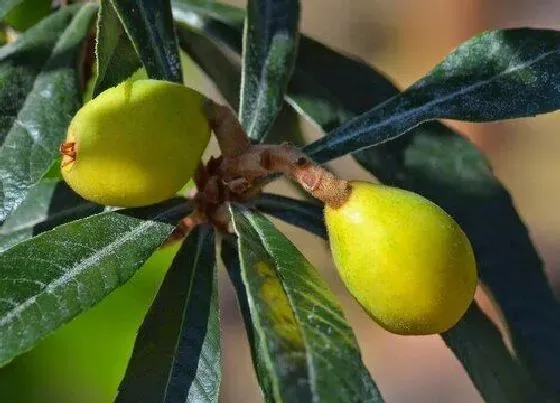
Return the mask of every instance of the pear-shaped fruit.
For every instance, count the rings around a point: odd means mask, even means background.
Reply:
[[[191,178],[209,141],[210,131],[208,121],[203,112],[204,97],[194,90],[175,83],[147,79],[143,80],[129,80],[105,91],[82,107],[71,121],[66,142],[60,147],[63,154],[61,171],[65,181],[85,199],[102,204],[129,207],[148,205],[171,198]]]
[[[361,182],[351,182],[350,198],[340,208],[325,207],[325,219],[329,234],[331,249],[337,269],[347,288],[374,320],[387,330],[399,334],[431,334],[444,332],[459,320],[472,302],[477,282],[476,264],[470,242],[456,222],[438,206],[418,194],[391,187]]]

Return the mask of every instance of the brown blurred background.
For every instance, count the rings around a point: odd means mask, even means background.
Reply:
[[[403,88],[420,78],[456,46],[483,30],[517,26],[560,28],[560,3],[547,0],[303,0],[302,28],[304,32],[336,48],[359,56],[386,72]],[[164,270],[156,259],[128,284],[108,299],[49,338],[30,353],[19,358],[0,372],[0,400],[12,403],[55,402],[109,403],[114,394],[134,339],[134,332],[140,322]],[[322,273],[340,297],[349,320],[356,331],[365,361],[388,403],[437,402],[461,403],[480,402],[480,397],[459,364],[438,337],[405,337],[388,334],[369,319],[345,291],[337,277],[324,241],[279,222],[279,226],[297,244],[307,257]],[[556,113],[532,119],[524,119],[494,124],[474,124],[449,122],[485,150],[500,178],[510,190],[539,250],[546,261],[548,273],[557,290],[560,286],[559,260],[560,216],[556,211],[560,198],[557,176],[560,136],[556,136],[560,122],[560,114]],[[252,403],[260,400],[243,327],[232,288],[221,269],[220,278],[223,362],[222,403]],[[333,163],[333,169],[349,178],[371,178],[347,157]],[[319,135],[308,123],[302,122],[309,139]],[[269,190],[289,193],[291,187],[281,184]],[[200,85],[201,75],[194,73],[189,79]],[[207,83],[201,86],[212,93],[212,86]]]

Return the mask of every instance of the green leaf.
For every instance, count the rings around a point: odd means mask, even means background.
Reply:
[[[6,14],[18,5],[24,2],[22,1],[24,0],[1,0],[0,3],[0,18],[4,18]]]
[[[182,74],[177,43],[174,32],[172,15],[169,0],[111,0],[127,33],[133,44],[150,78],[182,83]]]
[[[178,30],[181,45],[210,77],[231,106],[236,110],[238,109],[237,93],[240,86],[238,65],[225,55],[220,45],[225,46],[234,52],[241,53],[241,40],[242,32],[238,22],[245,15],[242,9],[210,1],[184,0],[174,0],[172,4],[174,17],[179,25]],[[320,103],[321,98],[330,95],[318,85],[308,85],[308,81],[320,81],[320,77],[314,78],[298,67],[302,62],[315,64],[313,57],[318,56],[315,51],[312,57],[305,57],[309,52],[299,51],[295,72],[289,84],[289,95],[286,100],[291,105],[284,105],[281,112],[266,139],[266,143],[277,143],[288,141],[303,147],[304,141],[295,111],[302,113],[301,105],[307,102],[304,108],[317,111],[314,117],[316,122],[322,116],[326,119],[331,119],[339,110],[328,107],[332,101]],[[320,44],[303,35],[299,44],[300,48],[314,47]],[[344,89],[344,81],[353,80],[353,75],[345,76],[341,75],[334,85]],[[349,117],[342,112],[339,120],[329,122],[332,128],[337,127]],[[359,73],[359,68],[351,73]],[[237,17],[229,17],[232,13]]]
[[[142,66],[139,58],[110,0],[101,0],[97,23],[96,61],[97,65],[97,73],[93,93],[93,97],[95,97],[104,90],[114,86],[128,78],[137,70]]]
[[[177,254],[149,311],[139,331],[133,353],[125,377],[120,386],[116,402],[218,402],[221,375],[220,360],[220,334],[214,238],[212,229],[197,227],[188,237]]]
[[[184,13],[179,13],[177,31],[181,48],[187,52],[193,60],[212,80],[222,95],[233,109],[237,110],[239,106],[238,96],[240,87],[240,68],[239,64],[226,55],[217,43],[197,32],[191,31],[192,27],[187,24],[193,21],[187,20]],[[297,145],[303,145],[304,141],[297,113],[289,105],[285,104],[274,123],[266,139],[266,143],[273,143],[290,142]],[[240,35],[241,30],[236,30],[215,21],[208,25],[205,25],[205,29],[222,31],[222,34],[227,34],[230,39]]]
[[[52,162],[50,166],[45,172],[41,178],[41,181],[45,181],[56,182],[64,180],[62,176],[61,169],[62,155],[57,156]]]
[[[378,390],[362,362],[356,340],[335,298],[316,271],[288,239],[283,236],[263,215],[232,204],[231,209],[235,232],[238,236],[238,243],[241,266],[241,276],[247,292],[249,310],[259,345],[255,347],[261,350],[264,366],[271,383],[271,389],[262,388],[273,395],[267,399],[279,402],[312,401],[378,402],[382,400]]]
[[[237,25],[241,27],[245,19],[245,11],[241,8],[217,2],[213,0],[171,0],[173,14],[175,19],[181,21],[190,21],[189,25],[196,25],[200,26],[203,22],[201,16],[207,17],[225,24]]]
[[[298,36],[299,12],[299,0],[248,0],[242,58],[242,73],[239,114],[241,122],[250,138],[261,141],[267,134],[282,107],[287,84],[291,76],[293,66],[295,59]]]
[[[268,351],[259,347],[263,345],[261,341],[262,335],[257,330],[252,320],[247,291],[242,278],[239,257],[239,251],[237,245],[237,239],[233,236],[228,237],[224,237],[221,246],[221,258],[227,270],[231,281],[235,289],[239,306],[245,326],[253,363],[260,387],[266,402],[274,402],[272,374],[267,373],[267,363],[266,358]]]
[[[241,8],[223,4],[212,1],[186,0],[172,0],[172,7],[173,17],[176,23],[191,30],[203,35],[217,44],[224,44],[238,54],[242,53],[242,37],[243,27],[245,20],[245,10]]]
[[[113,290],[128,280],[143,263],[174,229],[175,225],[185,214],[188,207],[183,198],[143,209],[134,209],[103,213],[63,225],[18,244],[0,255],[0,367],[18,355],[32,348],[35,344],[60,326],[98,302]]]
[[[214,83],[224,98],[233,109],[237,111],[239,104],[240,72],[240,64],[229,57],[213,42],[205,36],[186,27],[184,19],[178,19],[177,34],[181,48],[189,55],[192,59],[209,77]]]
[[[25,0],[9,10],[3,17],[3,22],[12,27],[17,31],[21,32],[25,31],[45,18],[52,10],[52,0]]]
[[[259,210],[312,233],[322,238],[327,239],[327,233],[323,218],[323,208],[319,204],[307,201],[295,200],[291,198],[279,195],[267,193],[262,193],[258,198],[253,201],[254,206]]]
[[[182,0],[172,1],[174,17],[178,25],[177,30],[181,46],[201,68],[214,82],[221,93],[233,109],[238,110],[239,106],[238,96],[240,89],[240,67],[238,63],[226,55],[220,44],[225,44],[237,53],[241,53],[241,39],[242,28],[239,22],[243,22],[245,14],[243,10],[235,7],[223,5],[210,1]],[[266,138],[266,143],[290,142],[297,145],[303,145],[304,141],[297,113],[288,105],[284,103]]]
[[[80,92],[79,71],[83,42],[87,35],[91,20],[96,10],[96,5],[89,4],[82,7],[66,7],[54,14],[24,33],[17,41],[0,49],[0,140],[3,144],[0,150],[0,221],[4,220],[25,198],[31,186],[38,182],[58,154],[58,146],[64,137],[70,119],[79,107],[81,98]]]
[[[398,93],[392,83],[379,73],[373,74],[369,65],[357,58],[345,56],[308,37],[304,36],[300,40],[299,51],[293,76],[288,89],[288,102],[307,118],[327,132],[343,124],[350,118],[356,115],[356,111],[364,111]],[[355,90],[360,87],[360,91]]]
[[[104,207],[84,200],[71,190],[64,182],[43,181],[32,187],[23,203],[13,212],[0,228],[0,253],[22,241],[54,228],[61,224],[85,217],[103,211]]]
[[[471,240],[477,259],[480,278],[490,289],[505,315],[517,354],[533,375],[553,394],[559,390],[556,380],[560,378],[560,341],[556,336],[560,331],[560,307],[549,286],[537,253],[507,191],[493,174],[487,161],[477,148],[466,139],[439,123],[429,121],[400,138],[383,145],[366,149],[353,155],[362,166],[377,176],[381,182],[420,193],[439,204],[459,222]],[[299,104],[300,110],[317,123],[328,125],[341,117],[358,114],[398,93],[398,89],[381,74],[363,62],[343,56],[318,43],[302,40],[294,79],[298,79],[300,72],[305,73],[299,78],[307,85],[299,87],[300,92],[291,99],[304,98],[312,100],[315,94],[328,93],[330,97],[320,98],[318,104],[311,102]],[[339,85],[339,77],[346,70],[351,78],[345,86]],[[467,367],[476,387],[482,389],[486,386],[474,377]],[[486,364],[483,356],[478,358],[481,366]],[[330,118],[325,112],[330,110],[334,111]]]
[[[512,359],[499,331],[474,302],[459,323],[449,330],[442,334],[442,338],[462,363],[463,367],[470,375],[485,402],[500,403],[509,403],[544,402],[545,400],[527,373],[518,362]]]
[[[481,122],[531,116],[556,110],[560,107],[560,70],[556,69],[560,61],[560,31],[517,28],[486,32],[476,36],[463,44],[450,54],[425,77],[395,97],[375,106],[361,115],[350,120],[324,137],[306,147],[306,152],[318,162],[324,162],[369,147],[383,143],[402,134],[428,120],[444,118]]]

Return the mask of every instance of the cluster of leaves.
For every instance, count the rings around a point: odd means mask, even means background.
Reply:
[[[278,142],[278,128],[297,136],[296,113],[316,124],[326,135],[303,149],[321,164],[347,153],[383,182],[415,191],[438,203],[460,223],[473,243],[481,281],[493,295],[506,320],[516,354],[510,352],[493,324],[474,303],[460,322],[442,336],[487,402],[535,402],[560,399],[560,307],[547,282],[540,260],[505,188],[493,175],[487,161],[473,145],[451,129],[435,121],[441,117],[480,122],[528,116],[560,109],[560,33],[552,30],[514,29],[485,32],[464,43],[418,82],[402,92],[370,65],[339,53],[298,32],[300,6],[297,0],[248,0],[247,11],[207,0],[101,0],[100,4],[68,5],[55,11],[0,50],[0,251],[0,366],[8,362],[125,283],[170,234],[190,207],[182,198],[141,209],[111,210],[81,200],[62,183],[57,168],[57,150],[68,124],[83,100],[82,53],[96,15],[96,76],[93,95],[119,82],[143,65],[151,78],[182,81],[178,45],[205,71],[238,114],[244,127],[254,142]],[[265,193],[249,206],[230,205],[235,234],[222,240],[221,256],[236,289],[262,394],[267,401],[328,401],[381,402],[381,394],[362,362],[356,340],[334,295],[303,255],[262,213],[269,214],[326,239],[320,205]],[[204,226],[193,231],[180,247],[138,335],[132,357],[116,401],[217,401],[221,376],[214,229]],[[0,2],[0,18],[22,1],[9,0]]]

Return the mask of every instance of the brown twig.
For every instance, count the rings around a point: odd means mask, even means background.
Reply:
[[[222,155],[227,156],[237,155],[245,152],[250,145],[250,141],[232,110],[225,106],[220,105],[209,99],[206,99],[203,105],[204,111],[209,121],[210,126],[218,141]]]
[[[349,198],[351,190],[349,183],[314,162],[304,154],[296,147],[290,144],[280,145],[250,145],[246,152],[232,157],[224,157],[220,169],[221,176],[227,181],[242,178],[250,183],[256,183],[258,179],[274,173],[280,173],[289,177],[296,181],[309,193],[333,208],[338,208]]]
[[[223,155],[218,159],[210,160],[205,173],[212,172],[233,195],[253,194],[258,192],[263,185],[262,179],[272,174],[278,173],[288,176],[297,182],[307,191],[316,198],[333,208],[339,208],[350,196],[351,188],[348,182],[340,178],[314,162],[298,148],[288,143],[280,145],[252,145],[236,117],[230,109],[209,100],[205,102],[204,109]],[[209,189],[200,191],[215,195],[214,189],[219,189],[215,179],[206,178],[205,182]],[[227,200],[232,200],[228,195],[220,195]],[[218,204],[218,200],[212,199],[211,203]]]
[[[205,213],[201,210],[197,208],[187,216],[181,220],[177,226],[171,234],[164,243],[164,246],[170,245],[174,243],[182,240],[198,225],[208,222],[208,219]]]

